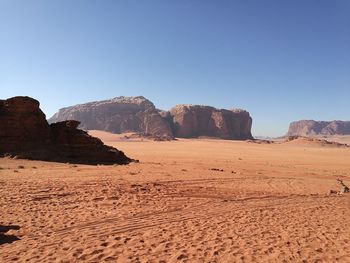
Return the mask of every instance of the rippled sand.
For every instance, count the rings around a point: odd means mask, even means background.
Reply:
[[[350,195],[329,195],[329,190],[340,190],[335,178],[341,178],[350,186],[350,149],[298,144],[263,144],[218,140],[180,140],[169,142],[153,142],[145,140],[128,140],[101,132],[93,132],[108,143],[124,151],[127,155],[141,161],[127,166],[91,166],[20,160],[0,159],[0,205],[1,209],[0,224],[0,262],[206,262],[350,262]]]

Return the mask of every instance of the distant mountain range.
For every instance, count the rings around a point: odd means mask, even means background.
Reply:
[[[227,109],[217,109],[213,107],[200,105],[177,105],[168,111],[164,111],[158,110],[152,102],[141,96],[135,97],[125,97],[121,96],[108,100],[92,102],[73,106],[61,109],[49,119],[50,123],[67,120],[76,120],[81,122],[80,128],[87,130],[102,130],[114,133],[135,132],[146,136],[150,136],[157,140],[170,140],[176,137],[185,138],[194,138],[203,136],[208,137],[215,137],[225,139],[245,140],[253,138],[251,134],[252,119],[247,111],[239,109],[225,110]]]

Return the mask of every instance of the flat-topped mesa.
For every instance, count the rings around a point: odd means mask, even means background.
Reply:
[[[153,137],[156,139],[165,140],[169,140],[174,139],[173,134],[168,124],[161,116],[159,112],[155,107],[153,103],[141,96],[135,97],[128,97],[120,96],[112,99],[87,103],[61,109],[48,121],[51,123],[70,119],[80,121],[81,123],[80,127],[85,130],[102,130],[114,133],[134,132]]]
[[[169,116],[166,117],[172,121],[171,125],[175,136],[177,137],[192,138],[203,136],[214,137],[225,139],[233,139],[240,140],[251,139],[253,138],[251,134],[252,119],[247,111],[236,109],[231,110],[217,109],[213,107],[200,105],[177,105],[169,111]]]
[[[315,136],[320,135],[324,136],[339,135],[350,135],[350,121],[337,121],[339,120],[331,121],[324,121],[304,120],[299,120],[301,121],[292,122],[289,127],[287,134],[287,136]]]
[[[44,114],[39,107],[39,102],[29,97],[16,97],[6,100],[0,100],[0,122],[1,126],[0,133],[0,156],[14,156],[27,159],[76,163],[89,164],[126,164],[133,160],[126,157],[124,153],[112,147],[104,145],[102,141],[89,135],[84,131],[77,129],[79,122],[75,121],[67,121],[56,123],[49,125]]]

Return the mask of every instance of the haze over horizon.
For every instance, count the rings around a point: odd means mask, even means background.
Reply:
[[[49,119],[60,108],[82,103],[122,96],[143,96],[152,101],[157,108],[166,110],[177,104],[203,104],[221,108],[241,108],[249,111],[253,119],[253,136],[280,136],[286,133],[290,122],[301,119],[332,120],[350,120],[349,96],[350,92],[350,1],[343,0],[327,1],[271,1],[87,1],[1,0],[0,5],[0,30],[1,34],[0,55],[0,99],[21,95],[31,96],[40,101],[42,109]]]

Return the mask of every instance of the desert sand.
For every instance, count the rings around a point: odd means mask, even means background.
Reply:
[[[330,195],[328,191],[341,189],[335,180],[339,178],[350,186],[350,148],[328,147],[307,143],[258,144],[249,142],[206,139],[183,139],[165,142],[155,142],[139,138],[127,139],[122,135],[113,135],[92,130],[91,134],[101,137],[105,143],[116,147],[140,162],[121,166],[93,166],[0,158],[0,232],[0,262],[350,262],[350,194]]]
[[[335,135],[331,136],[322,136],[324,137],[318,136],[318,138],[325,139],[329,141],[338,142],[338,143],[342,143],[350,145],[350,135]]]

